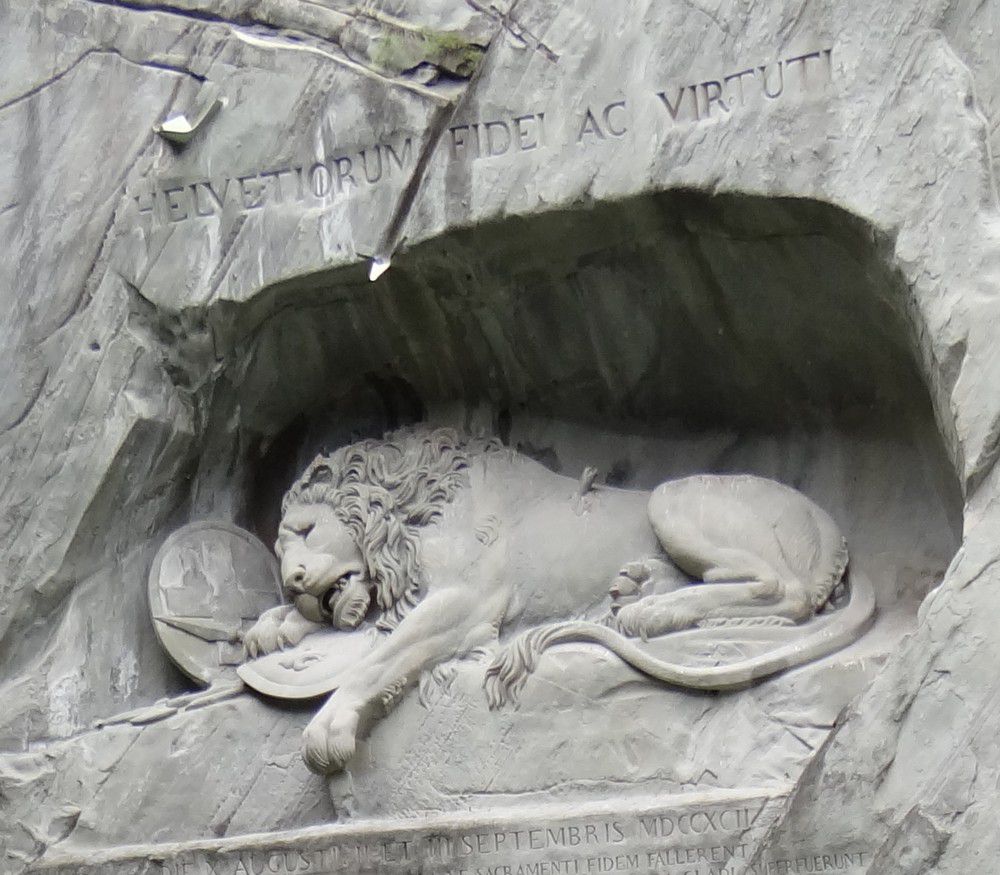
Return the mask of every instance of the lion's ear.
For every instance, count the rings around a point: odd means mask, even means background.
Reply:
[[[309,485],[333,482],[333,474],[332,470],[328,465],[322,464],[313,469],[309,478]]]

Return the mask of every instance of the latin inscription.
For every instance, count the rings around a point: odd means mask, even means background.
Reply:
[[[668,129],[723,120],[735,113],[756,106],[810,93],[833,80],[832,49],[826,48],[724,73],[707,80],[666,85],[663,89],[630,98],[623,97],[607,103],[584,106],[558,126],[541,111],[452,125],[447,131],[450,159],[464,161],[495,158],[555,145],[563,146],[575,143],[582,146],[628,138],[632,132],[634,113],[653,113]]]
[[[786,79],[788,89],[801,94],[832,80],[832,49],[824,49],[725,74],[715,79],[668,88],[655,94],[673,122],[697,122],[725,116],[757,100],[775,101],[786,95]]]
[[[513,152],[527,152],[546,146],[545,112],[538,112],[480,122],[454,125],[448,129],[451,158],[470,158],[497,157]]]
[[[316,161],[282,165],[212,178],[167,181],[131,196],[138,215],[148,216],[159,223],[168,224],[219,216],[225,211],[245,213],[283,204],[321,204],[378,186],[393,179],[404,180],[414,168],[414,146],[412,136],[398,136],[348,153],[338,154]]]
[[[806,95],[833,81],[832,48],[825,48],[719,73],[714,78],[668,83],[645,92],[602,103],[581,106],[558,115],[543,108],[530,108],[521,113],[471,120],[454,120],[436,146],[453,163],[468,163],[526,154],[552,148],[581,147],[626,140],[634,133],[636,117],[652,117],[666,132],[720,121],[759,106]],[[160,225],[212,219],[225,213],[247,214],[267,208],[292,205],[323,207],[341,199],[359,195],[395,180],[401,186],[416,168],[414,137],[398,132],[378,142],[313,161],[293,162],[205,178],[160,180],[130,194],[135,213]]]
[[[807,853],[760,852],[757,846],[778,810],[773,798],[764,797],[739,803],[561,819],[555,817],[551,822],[515,823],[493,820],[489,828],[465,829],[452,825],[437,829],[399,826],[392,829],[372,825],[367,832],[340,829],[339,834],[282,840],[272,837],[276,846],[230,847],[213,850],[171,850],[170,854],[153,853],[98,864],[84,861],[39,866],[34,870],[56,875],[311,875],[352,875],[366,873],[393,875],[606,875],[610,873],[663,873],[667,875],[795,875],[799,873],[862,872],[872,859],[863,848],[825,849]]]

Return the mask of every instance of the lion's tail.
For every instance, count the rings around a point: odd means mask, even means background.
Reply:
[[[817,630],[762,655],[719,666],[685,666],[657,659],[629,638],[606,626],[585,621],[570,621],[532,629],[513,639],[487,668],[484,685],[490,708],[496,709],[515,701],[544,651],[555,644],[573,642],[591,642],[603,645],[633,667],[655,679],[675,686],[707,690],[723,690],[740,688],[752,682],[826,656],[854,642],[869,626],[875,612],[875,594],[870,581],[861,574],[851,574],[849,603],[834,614]]]

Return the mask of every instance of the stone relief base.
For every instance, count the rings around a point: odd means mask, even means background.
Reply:
[[[336,873],[421,873],[425,875],[578,875],[615,872],[664,872],[676,875],[764,875],[770,873],[846,871],[861,872],[871,859],[870,851],[860,847],[776,847],[768,842],[768,830],[784,807],[785,793],[749,790],[741,792],[708,791],[678,797],[638,798],[626,806],[614,802],[537,805],[499,812],[487,820],[472,814],[439,815],[416,824],[399,820],[348,826],[329,826],[203,842],[133,846],[102,853],[60,854],[28,870],[56,875],[243,875],[254,873],[329,875]]]
[[[474,809],[490,815],[499,807],[539,803],[555,799],[595,801],[653,794],[666,795],[707,789],[778,788],[796,780],[847,704],[867,685],[909,621],[899,613],[882,615],[875,629],[845,651],[738,693],[702,693],[657,687],[615,657],[590,645],[563,645],[549,652],[523,690],[517,707],[488,712],[482,688],[483,664],[457,663],[441,684],[426,677],[421,696],[409,696],[362,742],[349,769],[329,780],[331,795],[339,814],[365,818]],[[729,641],[740,638],[729,629]]]
[[[644,843],[633,830],[645,797],[669,798],[657,811],[676,805],[695,813],[710,800],[755,790],[781,794],[796,780],[848,702],[867,684],[908,623],[909,609],[882,612],[874,628],[850,649],[736,694],[702,694],[656,688],[614,657],[590,645],[566,645],[552,650],[524,689],[518,708],[490,713],[482,691],[482,664],[454,663],[435,680],[426,677],[419,695],[408,696],[363,742],[348,772],[329,781],[330,795],[322,791],[323,780],[307,771],[299,754],[301,731],[315,709],[310,701],[298,708],[234,690],[203,706],[184,698],[121,716],[122,720],[5,761],[4,786],[12,816],[44,825],[42,830],[21,836],[20,853],[41,867],[67,865],[75,873],[106,854],[123,861],[101,872],[238,873],[239,853],[226,858],[230,868],[209,869],[203,853],[184,851],[186,841],[253,852],[256,869],[245,863],[245,872],[314,872],[367,871],[412,871],[416,860],[349,860],[347,846],[381,847],[381,835],[433,835],[439,821],[460,834],[476,834],[516,810],[520,830],[569,823],[569,813],[605,806],[633,831],[628,839],[602,840],[585,848],[557,845],[529,854],[502,848],[475,861],[458,856],[427,863],[422,872],[476,872],[478,866],[533,865],[579,858],[579,868],[521,869],[525,872],[611,872],[615,865],[585,861],[649,852],[676,854],[683,848],[750,842],[736,830]],[[314,862],[262,870],[260,861],[276,847],[325,851]],[[567,810],[536,823],[522,813],[544,802],[565,802]],[[288,835],[271,831],[347,819],[353,825]],[[436,818],[434,813],[477,811],[465,821]],[[150,842],[170,843],[133,853],[120,847]],[[744,871],[726,864],[700,870],[702,874]],[[666,864],[643,864],[669,871],[686,871]],[[740,802],[756,813],[763,801]],[[401,814],[420,827],[396,823]],[[266,831],[267,837],[231,838]],[[675,856],[670,863],[702,860]],[[162,869],[139,860],[162,860]]]
[[[377,832],[401,817],[422,825],[430,818],[473,811],[479,823],[544,803],[638,808],[646,796],[699,799],[707,792],[786,792],[821,748],[845,707],[863,690],[916,622],[916,601],[938,579],[951,546],[942,501],[934,499],[932,454],[921,441],[863,440],[830,433],[794,442],[722,434],[694,443],[584,430],[555,422],[514,419],[511,442],[544,449],[550,463],[572,473],[592,463],[609,472],[620,457],[637,460],[632,477],[641,484],[661,472],[719,468],[712,454],[725,452],[732,467],[769,471],[801,486],[845,520],[855,562],[879,588],[879,609],[874,626],[854,645],[830,657],[733,694],[700,694],[654,685],[599,647],[564,644],[546,653],[515,707],[490,712],[482,688],[484,665],[475,661],[448,663],[413,691],[362,741],[346,772],[328,781],[308,772],[301,757],[301,732],[317,710],[317,701],[278,702],[247,693],[220,691],[218,701],[179,697],[115,717],[67,738],[34,742],[25,753],[7,752],[0,761],[0,792],[12,822],[33,825],[13,830],[6,851],[38,865],[67,856],[89,861],[122,846],[154,843],[237,842],[240,835],[316,827],[338,821],[329,836],[363,823]],[[511,875],[522,862],[496,855],[470,867],[461,861],[423,871],[469,871],[512,865]],[[603,851],[572,853],[556,848],[550,857],[529,857],[523,865],[602,858]],[[524,869],[521,875],[613,871],[582,861],[579,869]],[[210,872],[191,867],[108,870],[162,874]],[[262,875],[270,858],[265,853],[244,871]],[[699,868],[693,861],[659,868],[678,873]],[[905,498],[919,493],[921,514],[914,514]],[[173,850],[148,850],[148,859],[166,858]],[[805,459],[825,459],[825,466],[805,468]],[[355,871],[321,868],[319,862],[302,872]]]

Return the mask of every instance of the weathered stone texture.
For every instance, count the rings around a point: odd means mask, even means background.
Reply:
[[[95,721],[184,693],[188,686],[159,650],[145,608],[145,580],[155,550],[171,530],[191,519],[226,517],[273,538],[278,495],[316,446],[353,437],[335,413],[307,415],[342,397],[362,432],[426,417],[499,432],[515,446],[573,475],[595,461],[626,486],[710,468],[781,476],[828,505],[877,581],[886,624],[865,655],[779,680],[732,711],[780,708],[784,696],[811,698],[819,673],[837,677],[846,713],[822,713],[796,758],[783,735],[779,766],[749,767],[732,753],[727,781],[796,783],[767,845],[860,845],[872,850],[871,872],[967,872],[996,856],[996,621],[1000,350],[996,150],[998,3],[883,0],[844,3],[470,2],[56,2],[0,4],[0,152],[7,170],[0,182],[0,350],[7,372],[0,388],[0,843],[1,869],[15,872],[48,850],[227,835],[314,824],[348,812],[394,814],[466,805],[477,789],[439,745],[395,785],[406,798],[383,794],[377,760],[401,755],[398,726],[421,724],[432,741],[443,719],[411,696],[367,744],[374,760],[332,793],[296,759],[303,714],[245,695],[150,723],[91,729]],[[155,134],[155,125],[193,105],[205,83],[218,87],[226,105],[181,149]],[[648,777],[660,792],[705,779],[680,768]],[[392,264],[374,284],[366,276],[374,257]],[[204,796],[175,798],[190,781],[204,781]],[[801,717],[785,714],[766,731],[779,734]],[[644,755],[665,758],[666,734]],[[697,738],[677,759],[698,762]]]

